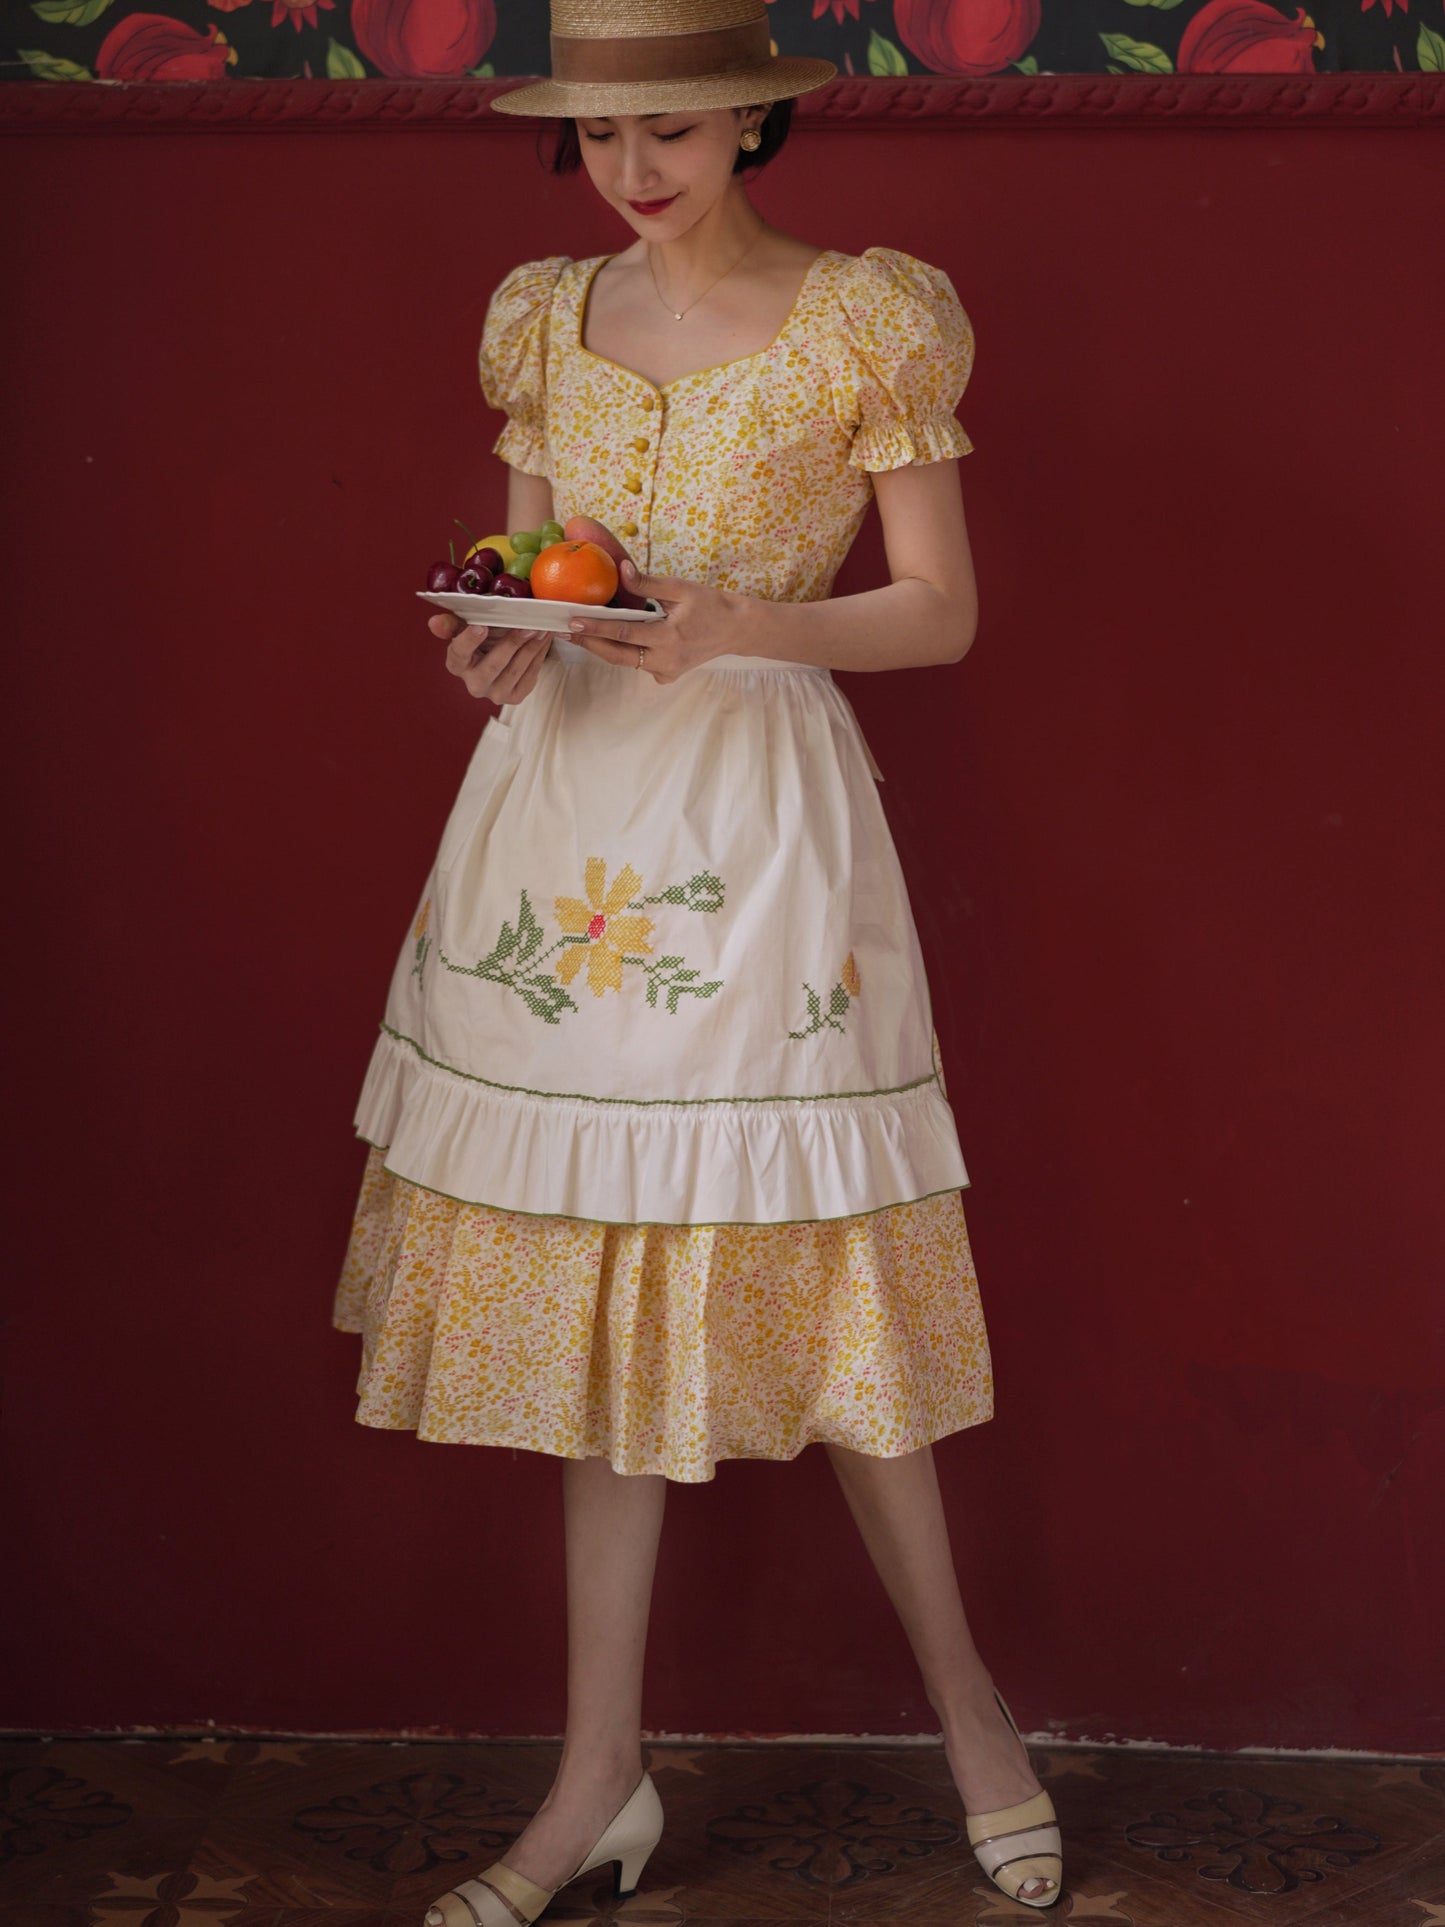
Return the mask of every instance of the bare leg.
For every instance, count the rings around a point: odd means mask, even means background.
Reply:
[[[973,1643],[958,1586],[931,1446],[888,1460],[830,1444],[826,1448],[869,1553],[908,1636],[924,1680],[926,1696],[940,1719],[949,1766],[966,1812],[990,1811],[1016,1804],[1041,1790],[1026,1755],[994,1700],[992,1679]],[[1019,1892],[1036,1899],[1048,1891],[1040,1880],[1029,1880]]]
[[[645,1641],[667,1483],[662,1475],[620,1475],[604,1459],[564,1460],[562,1470],[566,1550],[568,1627],[567,1723],[561,1759],[554,1782],[531,1822],[502,1856],[504,1863],[543,1887],[554,1888],[567,1879],[638,1782],[642,1773],[640,1718]]]

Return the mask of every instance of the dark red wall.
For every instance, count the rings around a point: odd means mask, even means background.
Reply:
[[[756,194],[770,218],[824,246],[897,245],[947,268],[977,329],[977,369],[960,414],[978,447],[960,466],[982,595],[977,646],[958,668],[843,679],[878,756],[931,972],[997,1374],[997,1418],[936,1448],[975,1635],[1022,1723],[1068,1735],[1205,1744],[1441,1748],[1441,1336],[1441,380],[1441,143],[1424,129],[1026,126],[804,127]],[[583,181],[553,184],[537,170],[528,126],[419,131],[16,135],[5,142],[4,246],[11,816],[10,1597],[21,1668],[0,1709],[9,1725],[556,1733],[564,1715],[558,1468],[541,1456],[429,1445],[352,1423],[357,1344],[327,1322],[363,1153],[349,1124],[393,960],[482,713],[445,672],[411,591],[453,517],[496,523],[505,498],[473,359],[488,291],[517,259],[626,245]],[[793,1464],[728,1462],[710,1486],[670,1488],[644,1717],[655,1732],[936,1731],[912,1662],[819,1449]],[[838,592],[885,579],[872,521]]]

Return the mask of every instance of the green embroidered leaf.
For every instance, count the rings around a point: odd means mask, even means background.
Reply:
[[[328,78],[340,79],[365,78],[366,68],[359,56],[349,47],[333,38],[327,38],[326,73]]]
[[[512,986],[535,1014],[552,1024],[558,1023],[562,1010],[577,1010],[576,1004],[557,979],[543,976],[512,980]]]
[[[467,70],[470,77],[477,78],[485,78],[494,77],[494,69],[492,63],[485,63],[473,69]]]
[[[790,1038],[801,1039],[813,1034],[821,1027],[822,1020],[821,1003],[817,992],[806,981],[804,985],[808,1000],[809,1022],[803,1029],[788,1032]]]
[[[518,941],[518,933],[509,922],[505,921],[493,950],[487,957],[479,962],[478,969],[479,973],[490,967],[499,967],[516,949]]]
[[[1430,28],[1422,20],[1417,41],[1417,59],[1420,72],[1445,72],[1445,37]]]
[[[632,909],[638,909],[648,904],[663,903],[711,914],[721,908],[724,900],[724,886],[720,879],[708,872],[702,872],[689,879],[686,883],[671,885],[656,895],[639,899],[628,905]]]
[[[711,914],[721,909],[724,898],[724,886],[721,880],[711,873],[703,872],[689,879],[685,887],[685,906],[692,911]]]
[[[1102,33],[1100,37],[1108,53],[1126,69],[1154,73],[1173,73],[1173,64],[1166,52],[1155,44],[1138,40],[1123,33]]]
[[[1037,58],[1032,55],[1028,55],[1010,64],[1020,73],[1032,77],[1039,73]]]
[[[648,977],[647,1000],[649,1006],[656,1008],[659,989],[665,988],[670,972],[684,967],[685,961],[679,954],[660,957],[654,963],[643,966]]]
[[[111,4],[113,0],[31,0],[32,11],[42,20],[50,24],[63,24],[77,26],[90,25]]]
[[[906,75],[909,71],[905,57],[895,43],[875,30],[871,34],[867,50],[868,71],[873,76],[893,75]]]
[[[543,929],[536,917],[524,888],[521,893],[518,929],[519,949],[517,959],[519,965],[531,962],[544,939]]]
[[[657,958],[656,964],[643,964],[647,975],[647,1001],[657,1011],[657,992],[667,989],[673,971],[687,968],[682,958]]]
[[[849,993],[841,983],[834,986],[830,993],[829,1006],[829,1018],[845,1016],[850,1003]]]
[[[33,77],[40,80],[59,81],[88,81],[94,79],[90,70],[70,60],[36,49],[17,49],[18,56],[28,67]]]
[[[699,982],[700,972],[686,965],[682,956],[666,956],[644,966],[648,977],[647,1000],[650,1006],[656,1008],[659,991],[665,991],[669,1013],[676,1014],[680,998],[685,994],[707,999],[723,987],[721,980]]]
[[[680,979],[668,988],[668,1007],[670,1012],[675,1014],[678,1008],[678,999],[683,995],[693,995],[704,999],[712,996],[722,986],[720,981],[701,983]],[[685,973],[685,979],[689,980],[696,979],[700,973],[694,970],[690,970]]]

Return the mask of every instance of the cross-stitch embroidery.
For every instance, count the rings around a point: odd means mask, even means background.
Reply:
[[[426,955],[432,940],[426,933],[430,908],[430,897],[424,903],[415,923],[412,933],[415,945],[415,958],[411,974],[416,976],[420,982],[424,981],[424,971]]]
[[[825,1010],[821,994],[805,981],[804,986],[808,1001],[809,1021],[805,1028],[788,1032],[789,1038],[800,1039],[813,1035],[826,1025],[843,1034],[845,1027],[843,1021],[850,1007],[851,1000],[861,995],[862,983],[854,956],[850,950],[841,971],[839,982],[830,989]]]
[[[567,989],[586,963],[588,988],[599,998],[609,989],[622,990],[624,965],[637,966],[647,979],[647,1003],[655,1009],[661,994],[674,1015],[683,995],[709,998],[722,988],[722,980],[706,981],[679,955],[654,956],[654,920],[639,913],[648,905],[664,904],[710,915],[722,907],[725,888],[720,879],[705,871],[648,897],[634,897],[643,880],[629,863],[607,888],[605,860],[591,856],[585,864],[585,899],[559,895],[553,903],[562,935],[544,949],[545,933],[523,888],[516,925],[506,922],[492,952],[471,968],[457,964],[438,951],[445,969],[504,985],[519,994],[532,1012],[548,1023],[558,1024],[563,1012],[579,1008]],[[558,950],[563,953],[550,971],[545,967]]]

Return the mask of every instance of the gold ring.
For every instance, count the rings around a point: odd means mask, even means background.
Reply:
[[[637,644],[637,661],[634,668],[641,669],[644,664],[646,651],[642,645]]]

